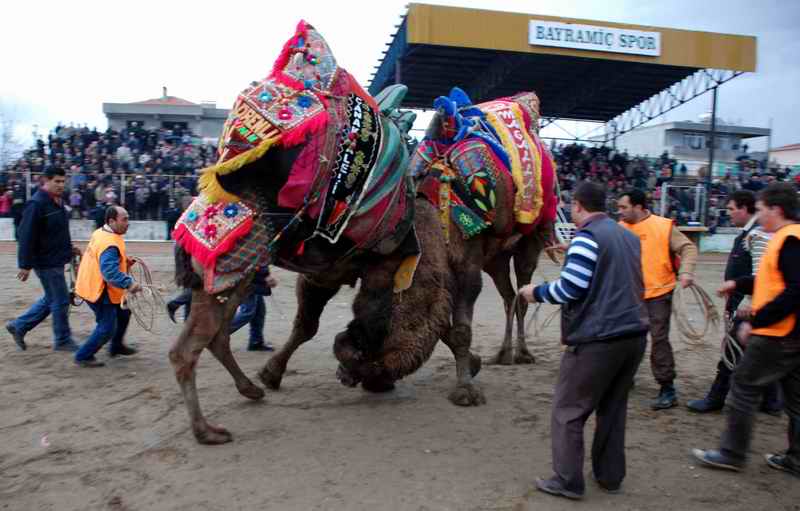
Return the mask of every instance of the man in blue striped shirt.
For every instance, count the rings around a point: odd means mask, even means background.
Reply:
[[[568,248],[565,262],[558,280],[537,286],[527,285],[519,293],[528,301],[561,304],[562,343],[566,345],[554,394],[551,429],[554,476],[536,481],[540,491],[573,499],[582,499],[585,489],[583,470],[584,454],[583,431],[586,420],[596,411],[596,428],[592,448],[593,477],[601,488],[611,493],[618,492],[625,475],[625,456],[624,447],[628,392],[645,350],[648,323],[638,237],[617,224],[604,213],[606,201],[604,187],[585,181],[576,188],[571,211],[578,230]]]

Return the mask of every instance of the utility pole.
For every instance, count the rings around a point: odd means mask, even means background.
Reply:
[[[709,163],[705,178],[706,199],[703,210],[705,219],[709,218],[708,212],[710,192],[714,163],[716,139],[717,100],[718,89],[718,85],[715,85],[712,90],[712,110],[709,140]]]

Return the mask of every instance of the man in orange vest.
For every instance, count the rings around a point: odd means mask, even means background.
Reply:
[[[751,438],[755,412],[765,387],[773,382],[780,382],[784,391],[785,409],[789,418],[789,448],[785,454],[765,454],[767,465],[800,477],[800,267],[797,263],[800,258],[800,199],[792,184],[776,183],[768,186],[758,194],[757,208],[759,221],[764,231],[774,233],[768,244],[755,277],[746,277],[726,282],[718,292],[727,295],[736,292],[752,295],[753,316],[739,327],[739,341],[746,345],[745,352],[735,370],[726,429],[722,436],[719,450],[693,449],[694,456],[705,465],[737,471],[741,470],[745,462]]]
[[[97,324],[89,338],[83,343],[75,354],[75,363],[82,367],[101,367],[104,363],[95,359],[96,352],[111,339],[110,356],[135,354],[136,350],[122,344],[130,318],[130,311],[120,308],[121,301],[126,292],[136,293],[141,290],[140,284],[135,282],[127,272],[132,263],[127,257],[123,235],[128,231],[129,219],[127,211],[120,206],[110,206],[105,212],[105,225],[94,231],[80,264],[75,291],[77,295],[84,299],[95,314]]]
[[[670,321],[672,308],[672,293],[676,285],[676,276],[673,261],[676,256],[680,258],[680,267],[678,271],[678,278],[682,287],[687,287],[692,284],[697,256],[697,250],[694,244],[674,226],[672,220],[652,214],[647,208],[645,192],[635,189],[621,195],[617,202],[620,224],[638,236],[641,242],[641,260],[645,291],[645,301],[650,319],[651,353],[651,369],[660,387],[659,395],[651,405],[652,410],[669,409],[677,404],[677,396],[673,381],[676,376],[673,350],[669,340]]]

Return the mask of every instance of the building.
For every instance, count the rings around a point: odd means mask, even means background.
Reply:
[[[800,144],[792,144],[771,149],[769,153],[770,159],[770,163],[779,165],[783,167],[790,167],[794,168],[800,166]]]
[[[161,97],[132,103],[103,103],[103,111],[107,118],[109,127],[116,130],[122,130],[129,127],[134,123],[146,129],[153,129],[162,128],[180,130],[188,130],[193,134],[205,140],[216,141],[220,135],[229,110],[217,108],[215,103],[205,102],[198,104],[173,96],[167,95],[167,90],[165,86]]]
[[[627,151],[630,156],[641,156],[658,157],[666,151],[670,157],[685,165],[689,175],[696,175],[699,168],[708,164],[710,143],[710,114],[701,115],[698,122],[688,121],[670,122],[639,128],[619,136],[616,142],[617,149]],[[718,117],[716,127],[716,144],[714,156],[714,175],[723,175],[728,171],[737,168],[737,158],[746,154],[745,147],[749,139],[769,136],[770,130],[766,128],[750,127],[725,124]]]

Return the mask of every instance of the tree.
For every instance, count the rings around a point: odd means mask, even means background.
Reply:
[[[21,156],[23,151],[23,145],[15,135],[16,121],[14,113],[9,111],[4,104],[0,103],[0,169],[4,169],[8,165]]]

